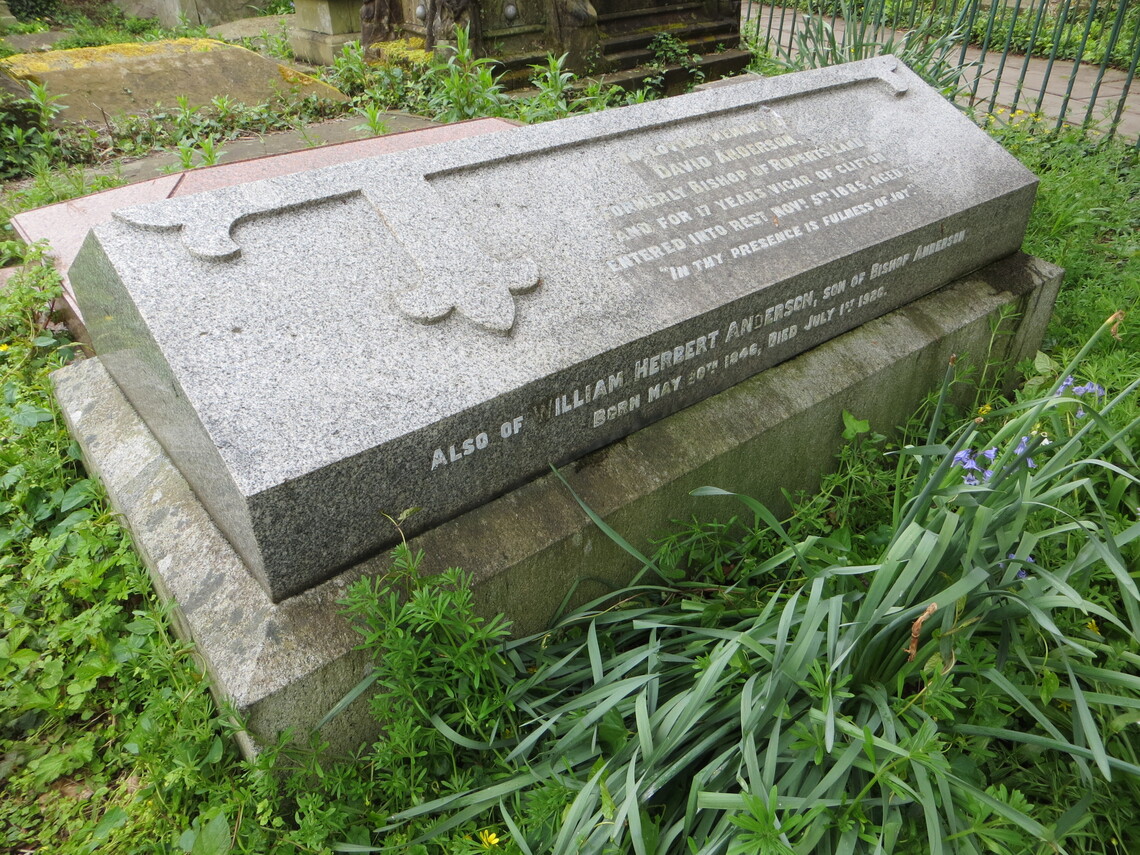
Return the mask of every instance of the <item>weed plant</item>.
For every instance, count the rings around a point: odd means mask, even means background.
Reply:
[[[668,66],[677,66],[685,71],[687,78],[685,89],[690,89],[704,81],[704,71],[699,67],[700,56],[693,54],[685,43],[669,33],[663,32],[654,36],[647,47],[654,57],[647,66],[654,71],[645,81],[650,91],[662,96],[666,94],[666,74]]]
[[[531,86],[534,92],[527,94],[509,94],[502,85],[492,60],[475,57],[465,29],[457,31],[456,45],[442,58],[426,62],[406,61],[377,66],[366,62],[360,46],[346,45],[331,67],[325,72],[325,80],[352,97],[355,109],[363,115],[369,109],[402,109],[446,122],[489,116],[517,119],[529,123],[561,118],[577,112],[591,112],[645,98],[645,93],[630,95],[615,86],[604,86],[595,81],[581,81],[564,68],[566,57],[548,56],[546,64],[532,66]]]
[[[55,169],[42,154],[34,160],[31,169],[31,179],[18,189],[12,189],[0,197],[0,266],[7,266],[23,262],[28,255],[29,249],[23,242],[17,239],[10,221],[11,217],[22,211],[78,197],[119,185],[123,182],[116,175],[92,175],[77,167],[65,169]]]

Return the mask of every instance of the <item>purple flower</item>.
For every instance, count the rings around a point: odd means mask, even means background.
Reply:
[[[993,477],[993,470],[987,469],[983,473],[983,480],[988,481]]]
[[[1059,396],[1065,393],[1065,391],[1074,384],[1075,378],[1071,375],[1067,376],[1055,393],[1055,396]]]
[[[964,449],[954,455],[953,461],[954,465],[960,466],[962,468],[968,470],[979,470],[980,468],[975,461],[973,455],[973,451],[969,449]]]
[[[977,477],[971,472],[967,472],[963,479],[965,484],[971,486],[975,486],[980,483]]]
[[[1082,395],[1091,393],[1095,393],[1098,399],[1104,397],[1105,393],[1104,387],[1091,381],[1080,386],[1073,387],[1072,393],[1076,395]]]
[[[1021,568],[1017,571],[1016,578],[1023,579],[1027,577],[1028,573],[1025,568]],[[1035,559],[1030,555],[1023,560],[1030,563],[1035,563]],[[1015,559],[1016,553],[1012,552],[1007,554],[1007,559]],[[1005,562],[998,562],[998,568],[1005,570]]]
[[[992,462],[996,458],[998,451],[997,447],[992,447],[982,452],[985,457]]]
[[[1029,436],[1023,436],[1015,450],[1015,455],[1022,455],[1027,449],[1029,444],[1030,438]]]
[[[1081,419],[1085,417],[1086,413],[1083,406],[1079,406],[1075,414],[1076,418]]]

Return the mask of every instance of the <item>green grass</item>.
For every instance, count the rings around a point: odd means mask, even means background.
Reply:
[[[39,307],[56,294],[54,276],[33,257],[14,286],[0,292],[0,851],[37,848],[57,852],[322,852],[338,842],[366,843],[389,814],[501,776],[517,782],[517,760],[498,747],[488,754],[469,746],[517,736],[519,711],[540,709],[541,698],[514,688],[508,698],[483,690],[456,694],[438,707],[442,722],[468,742],[465,754],[450,748],[432,722],[409,712],[400,723],[407,739],[371,748],[361,766],[328,764],[306,748],[270,751],[256,765],[241,760],[228,736],[234,724],[215,708],[190,649],[174,638],[127,537],[85,473],[50,395],[48,372],[72,356],[65,335],[45,329]],[[1033,676],[1012,672],[1032,704],[1069,738],[1079,731],[1088,755],[1079,764],[994,734],[1013,721],[1020,733],[1033,719],[985,669],[1002,633],[992,622],[969,624],[970,645],[952,650],[965,664],[952,678],[941,673],[948,653],[932,635],[909,670],[898,664],[894,710],[905,755],[872,743],[829,716],[828,694],[859,690],[860,705],[881,675],[854,674],[838,687],[807,667],[783,687],[788,700],[817,711],[776,750],[782,759],[753,788],[753,799],[735,795],[730,781],[709,789],[706,803],[745,809],[733,818],[718,813],[704,830],[772,838],[771,783],[790,793],[796,776],[788,776],[786,746],[796,744],[807,758],[847,745],[852,760],[836,774],[855,782],[873,797],[847,820],[873,839],[891,833],[911,842],[898,851],[934,851],[922,833],[926,815],[891,810],[882,787],[936,787],[941,761],[953,763],[970,786],[956,809],[938,790],[937,821],[976,824],[993,843],[992,852],[1047,852],[1026,845],[1019,812],[1067,836],[1065,845],[1075,853],[1135,852],[1136,777],[1119,769],[1110,786],[1097,767],[1109,755],[1135,764],[1136,707],[1085,698],[1091,728],[1077,697],[1090,691],[1130,697],[1117,675],[1135,673],[1134,614],[1121,612],[1123,582],[1096,562],[1081,570],[1078,529],[1045,536],[1031,528],[982,527],[988,552],[961,552],[992,563],[1004,559],[1003,541],[1017,538],[1006,574],[1029,566],[1069,567],[1089,615],[1056,607],[1060,635],[1022,636],[1016,651]],[[853,419],[853,442],[818,497],[801,497],[799,514],[784,526],[745,524],[675,529],[658,564],[697,575],[739,566],[737,579],[752,579],[747,605],[726,598],[719,608],[710,592],[640,595],[665,598],[672,614],[669,649],[688,659],[661,661],[661,674],[681,699],[704,673],[737,693],[763,662],[707,633],[733,609],[789,608],[789,593],[810,575],[788,552],[791,546],[811,541],[810,557],[844,557],[852,565],[908,548],[905,566],[922,566],[909,542],[903,543],[901,499],[922,461],[911,455],[902,476],[881,441]],[[1064,367],[1109,314],[1122,309],[1136,316],[1140,225],[1138,154],[1119,143],[1089,141],[1077,130],[1049,133],[1034,120],[994,129],[995,136],[1043,178],[1025,247],[1069,270],[1043,355],[1024,369],[1039,392],[1063,380]],[[551,640],[549,655],[531,647],[515,647],[509,667],[538,675],[527,689],[574,693],[597,682],[602,767],[568,720],[550,732],[568,741],[552,750],[538,742],[528,748],[538,768],[555,757],[552,784],[515,788],[526,815],[507,811],[529,834],[554,836],[576,825],[587,838],[598,829],[589,818],[624,809],[621,794],[630,792],[611,761],[639,739],[630,724],[640,714],[657,721],[665,714],[609,670],[641,648],[634,639],[624,649],[611,645],[621,627],[593,633],[587,618]],[[1049,498],[1065,519],[1096,519],[1095,533],[1120,533],[1140,503],[1134,483],[1112,471],[1090,467],[1088,488]],[[379,677],[409,696],[397,679],[414,672],[443,696],[460,680],[489,680],[507,666],[493,656],[474,662],[426,657],[422,637],[412,636],[399,669]],[[1107,331],[1082,361],[1078,383],[1097,382],[1115,394],[1140,376],[1140,360],[1129,318],[1119,327],[1119,341]],[[513,850],[518,832],[490,804],[444,833],[446,852]],[[443,635],[475,624],[460,577],[425,584],[424,609],[447,604],[439,618]],[[357,595],[357,609],[376,632],[423,621],[425,612],[403,612],[384,587]],[[829,587],[814,601],[810,587],[787,613],[841,639],[849,629],[822,606],[830,596],[859,595],[860,588]],[[826,826],[808,805],[778,811],[790,841],[806,840]],[[973,514],[958,473],[943,473],[938,513]],[[921,588],[899,619],[880,624],[884,645],[903,649],[916,618]],[[37,179],[36,199],[87,189],[76,175],[61,177],[47,169]],[[1051,406],[1041,419],[1058,440],[1088,423],[1075,420],[1075,406]],[[392,844],[418,836],[436,820],[426,809],[386,837]],[[414,556],[398,555],[390,583],[418,586]],[[978,708],[967,729],[931,731],[926,719],[959,721],[960,703]],[[1137,415],[1136,395],[1119,403],[1106,420],[1106,431],[1131,422]],[[1020,405],[996,400],[983,432],[999,431]],[[669,828],[663,808],[622,814],[647,827]],[[961,592],[966,615],[985,604],[980,588]],[[1065,646],[1068,638],[1092,651],[1102,674]],[[585,659],[560,666],[548,657],[580,648]],[[784,656],[802,657],[809,648],[790,634]],[[401,747],[421,746],[429,762],[392,753]],[[959,614],[944,603],[926,629]],[[985,782],[961,771],[967,761],[985,769]],[[829,586],[851,584],[855,576],[827,576]],[[369,603],[389,603],[387,612],[369,611]],[[493,626],[483,649],[495,650]]]

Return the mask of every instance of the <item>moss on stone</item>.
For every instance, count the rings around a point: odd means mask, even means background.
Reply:
[[[425,66],[431,63],[433,59],[433,52],[424,49],[424,39],[413,37],[412,38],[383,42],[376,42],[370,48],[377,58],[372,64],[378,65],[395,66],[408,69],[418,66]]]
[[[21,79],[32,79],[47,72],[112,63],[124,59],[162,55],[175,55],[196,52],[206,52],[222,48],[235,47],[217,40],[197,38],[180,38],[180,39],[149,42],[127,43],[35,53],[16,54],[0,61],[0,66],[12,76]]]

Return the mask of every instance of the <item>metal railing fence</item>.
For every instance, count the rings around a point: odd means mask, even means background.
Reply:
[[[1140,59],[1140,3],[1135,0],[772,0],[764,4],[744,0],[741,34],[778,61],[795,63],[797,56],[823,49],[834,62],[871,55],[880,44],[936,46],[938,62],[952,64],[956,84],[945,91],[956,100],[989,113],[1022,111],[1046,117],[1059,128],[1066,124],[1080,125],[1133,140],[1140,148],[1140,97],[1137,70]]]

